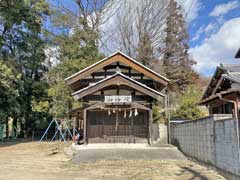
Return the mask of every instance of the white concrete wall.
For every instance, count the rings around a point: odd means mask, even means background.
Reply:
[[[179,147],[185,154],[204,162],[209,163],[222,170],[223,174],[229,179],[240,179],[240,160],[238,144],[237,133],[237,127],[236,120],[232,119],[229,115],[213,115],[205,118],[183,123],[171,125],[171,142]]]
[[[168,130],[167,125],[163,124],[154,123],[153,126],[153,130],[152,134],[153,132],[152,137],[153,143],[157,143],[166,144],[168,143]]]

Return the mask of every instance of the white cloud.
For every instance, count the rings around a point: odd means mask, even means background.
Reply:
[[[204,40],[203,44],[190,49],[190,53],[197,62],[196,69],[200,72],[210,74],[206,71],[212,71],[220,62],[225,63],[237,63],[236,59],[234,59],[234,57],[239,47],[240,49],[240,18],[234,18],[224,23],[217,33],[213,34],[208,38]]]
[[[203,34],[205,29],[204,26],[201,26],[197,31],[195,34],[195,36],[190,40],[193,42],[199,40],[199,39],[202,34],[202,32]]]
[[[214,9],[209,15],[215,17],[221,16],[228,13],[230,11],[239,7],[240,5],[239,1],[235,0],[227,3],[216,5]]]
[[[201,7],[200,0],[177,0],[177,1],[181,6],[183,8],[186,19],[186,22],[189,23],[196,19],[198,15],[199,11]]]
[[[215,28],[216,26],[216,24],[210,23],[205,27],[204,32],[207,34],[211,33]]]

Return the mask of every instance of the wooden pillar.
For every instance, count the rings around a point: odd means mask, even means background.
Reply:
[[[153,128],[152,117],[152,110],[149,110],[148,124],[149,128],[149,134],[148,132],[149,136],[149,143],[151,146],[152,142],[152,132]]]
[[[236,99],[237,106],[238,114],[238,119],[240,116],[240,112],[239,114],[240,106],[240,99],[239,94]],[[240,120],[239,118],[238,120]]]
[[[84,109],[84,115],[83,124],[84,128],[84,132],[83,136],[84,134],[83,138],[85,145],[87,142],[87,118],[86,120],[87,116],[87,109]]]
[[[131,69],[130,67],[128,73],[129,71],[129,77],[131,77]]]
[[[133,137],[132,142],[136,143],[134,142],[136,142],[135,139],[136,139],[135,136],[135,131],[133,119],[133,116],[129,117],[131,118],[131,133]]]
[[[116,111],[116,119],[115,132],[119,131],[118,130],[118,113],[119,113],[117,109]]]

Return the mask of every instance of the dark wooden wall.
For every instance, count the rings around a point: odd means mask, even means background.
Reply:
[[[139,111],[137,116],[134,115],[134,109],[131,117],[129,117],[129,109],[127,112],[127,116],[128,117],[124,118],[124,110],[114,112],[116,113],[111,112],[111,115],[108,115],[108,111],[104,110],[100,111],[89,111],[87,115],[87,136],[88,142],[93,143],[131,143],[148,142],[148,115],[147,111],[143,111],[137,110]]]

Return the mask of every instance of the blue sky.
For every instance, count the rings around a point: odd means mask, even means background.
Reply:
[[[239,63],[240,60],[234,58],[234,56],[240,46],[240,1],[238,0],[190,0],[195,2],[193,4],[193,9],[195,8],[194,18],[192,18],[192,21],[188,22],[188,28],[190,36],[190,53],[197,62],[198,63],[195,67],[197,71],[206,76],[211,76],[215,68],[215,67],[221,63]],[[194,16],[190,11],[188,16]]]
[[[201,44],[204,39],[210,35],[203,32],[203,34],[202,32],[198,40],[196,40],[192,39],[196,36],[196,33],[200,28],[205,26],[205,28],[210,24],[214,24],[216,25],[214,28],[213,32],[217,32],[215,31],[218,30],[221,23],[219,23],[219,20],[223,20],[226,21],[235,18],[240,17],[240,7],[239,5],[235,8],[225,13],[224,15],[216,17],[217,16],[212,16],[210,15],[216,7],[220,5],[224,5],[226,8],[226,4],[233,3],[231,2],[236,2],[238,1],[220,0],[202,0],[200,5],[198,15],[194,20],[194,21],[189,24],[189,31],[191,38],[190,44],[191,46],[195,46]],[[219,19],[220,17],[224,19]]]
[[[188,27],[190,38],[189,44],[190,48],[189,52],[191,57],[198,63],[194,68],[201,74],[205,76],[211,76],[215,69],[218,64],[223,63],[240,63],[240,59],[234,59],[234,56],[240,46],[240,0],[176,0],[182,7],[184,11]],[[76,12],[77,8],[73,1],[65,0],[48,0],[57,5],[60,1],[61,5],[62,5]],[[115,23],[112,21],[111,27]],[[111,47],[111,44],[108,45]]]

